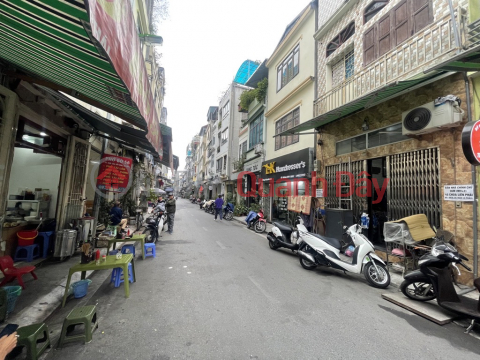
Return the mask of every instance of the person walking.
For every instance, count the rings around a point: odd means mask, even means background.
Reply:
[[[224,202],[222,198],[222,197],[221,193],[215,201],[215,216],[214,220],[217,220],[217,215],[221,216],[220,217],[220,220],[222,220],[222,207]]]
[[[168,233],[171,234],[173,233],[174,220],[176,209],[176,201],[172,192],[168,194],[168,199],[165,203],[165,207],[167,212],[168,230]]]

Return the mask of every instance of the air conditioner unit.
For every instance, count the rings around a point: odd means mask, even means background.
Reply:
[[[261,143],[254,145],[254,153],[257,154],[262,154],[263,152],[263,144]]]
[[[441,128],[457,126],[462,120],[463,116],[463,112],[456,102],[452,102],[448,101],[440,105],[435,106],[433,101],[424,105],[402,113],[402,135],[407,135],[412,134],[417,135],[424,134],[436,131]]]

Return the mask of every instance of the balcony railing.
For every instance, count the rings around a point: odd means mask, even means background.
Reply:
[[[344,82],[319,97],[314,103],[314,115],[318,116],[328,112],[395,81],[405,80],[422,72],[424,68],[429,66],[436,62],[443,61],[454,55],[456,48],[453,29],[450,16],[446,16],[441,20],[436,22],[384,55]],[[460,28],[466,23],[462,15]]]

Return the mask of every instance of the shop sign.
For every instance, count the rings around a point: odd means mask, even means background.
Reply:
[[[317,187],[316,192],[316,197],[319,198],[323,198],[324,196],[323,192],[323,188],[318,189]]]
[[[311,178],[311,172],[313,169],[313,159],[314,157],[313,148],[308,148],[273,159],[262,163],[261,176],[264,181],[272,179],[277,180],[283,178],[287,179],[296,178]]]
[[[256,159],[256,160],[244,165],[244,171],[245,171],[254,172],[252,173],[260,172],[262,167],[262,163],[261,158]]]
[[[474,185],[444,185],[444,201],[453,201],[474,202]]]
[[[480,120],[475,121],[467,123],[464,127],[462,134],[462,146],[464,154],[466,158],[471,164],[475,166],[480,165]]]
[[[98,190],[119,193],[123,193],[128,190],[130,183],[130,174],[132,167],[132,159],[113,155],[103,155],[101,160],[97,178],[96,186]]]
[[[149,82],[145,65],[132,9],[129,1],[113,0],[88,0],[88,10],[92,34],[107,54],[115,70],[130,92],[130,96],[147,124],[148,132],[146,137],[158,153],[162,160],[163,150],[162,138],[154,101]],[[112,93],[121,101],[128,103],[128,94],[124,94],[112,89]]]

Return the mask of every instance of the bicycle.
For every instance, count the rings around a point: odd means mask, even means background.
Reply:
[[[143,225],[144,220],[143,216],[143,212],[142,209],[137,208],[136,211],[136,231],[139,231]]]

